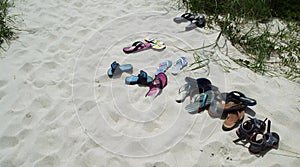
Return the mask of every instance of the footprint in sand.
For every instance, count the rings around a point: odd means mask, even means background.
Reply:
[[[17,145],[19,142],[18,138],[16,137],[4,136],[0,138],[0,148],[1,150],[7,148],[13,147]]]
[[[5,87],[3,86],[7,85],[7,81],[3,80],[0,80],[0,88]]]
[[[5,95],[6,95],[5,92],[1,91],[0,92],[0,102]]]
[[[153,164],[148,163],[150,164],[146,164],[146,167],[171,167],[169,165],[164,162],[156,162]]]
[[[24,73],[28,73],[31,72],[34,67],[31,63],[26,63],[18,70]]]
[[[119,158],[114,157],[109,159],[105,162],[107,162],[106,165],[106,166],[113,167],[118,167],[129,166],[129,164],[125,161],[123,159],[119,159]]]
[[[42,159],[37,161],[34,165],[34,167],[49,166],[58,166],[60,162],[60,158],[56,155],[51,155],[49,156],[43,157]]]

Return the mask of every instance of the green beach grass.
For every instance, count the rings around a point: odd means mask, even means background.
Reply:
[[[13,7],[13,3],[11,1],[5,0],[0,0],[0,45],[1,49],[5,50],[5,47],[2,45],[8,44],[12,39],[16,38],[16,33],[13,31],[17,29],[13,26],[14,22],[14,16],[10,16],[9,13],[9,8]]]
[[[226,37],[232,44],[234,46],[247,56],[246,58],[234,57],[232,55],[228,55],[231,59],[240,65],[248,68],[257,73],[273,76],[283,76],[291,80],[299,82],[300,76],[300,6],[299,2],[296,0],[288,0],[284,1],[274,0],[183,0],[187,12],[202,14],[206,15],[207,22],[207,26],[212,29],[215,25],[219,26],[221,30],[220,34]],[[201,49],[205,49],[205,47],[194,49],[191,51],[198,51]],[[282,23],[282,26],[277,26],[276,23]],[[216,38],[216,46],[219,38]],[[274,25],[274,20],[277,21]],[[195,62],[199,61],[198,58]]]

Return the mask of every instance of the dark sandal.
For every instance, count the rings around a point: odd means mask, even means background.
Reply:
[[[235,128],[239,124],[243,121],[245,113],[245,110],[241,110],[243,111],[237,111],[228,113],[226,119],[225,118],[224,122],[222,126],[222,129],[225,131],[229,131]]]
[[[238,137],[239,138],[235,140],[232,142],[236,143],[243,140],[249,141],[251,137],[255,133],[263,133],[265,131],[266,125],[265,120],[266,122],[267,118],[263,121],[256,118],[253,118],[249,117],[249,120],[248,120],[241,124],[237,130],[236,129],[236,133]]]
[[[226,96],[226,100],[229,101],[241,102],[246,105],[248,106],[252,106],[256,105],[256,100],[245,96],[244,94],[238,91],[233,91],[229,93]]]
[[[279,143],[280,139],[278,134],[274,132],[270,132],[271,121],[269,119],[268,122],[268,126],[267,133],[263,134],[264,133],[255,133],[250,139],[250,144],[249,148],[248,148],[250,152],[254,154],[258,154],[262,152],[262,151],[266,151],[273,148],[278,148]],[[258,134],[262,134],[263,135],[262,138],[257,140],[257,136]]]
[[[195,20],[197,16],[193,14],[189,13],[185,13],[183,14],[179,17],[175,17],[173,20],[174,22],[179,23],[190,21],[194,20],[194,18]]]

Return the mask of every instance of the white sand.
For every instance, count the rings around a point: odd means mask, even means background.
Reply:
[[[167,86],[157,98],[145,98],[148,87],[130,86],[124,84],[124,79],[131,74],[123,73],[120,78],[109,79],[106,73],[112,61],[116,60],[122,64],[129,63],[133,65],[133,75],[137,74],[141,68],[153,76],[159,63],[169,59],[174,63],[181,55],[185,55],[193,63],[192,53],[185,53],[175,48],[174,45],[187,49],[200,47],[214,42],[219,32],[201,28],[184,33],[184,28],[188,23],[177,24],[172,21],[174,17],[181,15],[183,12],[170,8],[177,5],[166,0],[140,1],[100,1],[92,0],[84,1],[56,0],[54,1],[16,1],[15,13],[19,13],[24,20],[19,26],[26,31],[20,32],[18,40],[13,41],[7,52],[3,53],[0,62],[0,104],[1,108],[0,117],[0,167],[33,166],[40,167],[53,166],[138,167],[187,167],[210,166],[298,166],[300,162],[299,132],[300,88],[299,84],[280,78],[263,77],[231,62],[230,66],[239,67],[226,74],[221,66],[211,61],[209,73],[204,70],[185,71],[176,76],[167,71],[169,81]],[[270,151],[261,158],[249,153],[248,149],[232,142],[236,137],[235,130],[224,132],[221,128],[223,120],[211,118],[206,111],[196,115],[188,114],[184,108],[189,102],[188,98],[181,104],[174,102],[178,89],[183,83],[186,76],[208,78],[224,92],[238,90],[257,100],[258,104],[252,108],[259,119],[269,118],[272,122],[271,130],[277,132],[281,138],[279,149]],[[137,40],[141,40],[148,35],[162,39],[167,45],[167,49],[161,52],[149,50],[127,55],[122,52],[122,48]],[[213,53],[211,60],[227,60],[223,50],[209,48]],[[241,54],[227,42],[230,56],[241,56]],[[220,43],[225,43],[222,37]]]

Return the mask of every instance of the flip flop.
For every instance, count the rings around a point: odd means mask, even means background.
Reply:
[[[174,75],[177,75],[180,71],[180,70],[186,66],[187,66],[188,62],[186,58],[187,57],[181,57],[181,58],[177,60],[175,65],[174,65],[171,73]]]
[[[212,117],[226,118],[228,113],[233,112],[244,110],[246,107],[245,105],[233,103],[232,102],[228,103],[225,103],[225,104],[216,100],[214,100],[208,110],[208,114]]]
[[[133,43],[132,46],[128,47],[124,47],[123,50],[123,52],[128,54],[131,53],[138,51],[144,50],[150,48],[151,46],[151,44],[149,43],[144,43],[140,41],[137,41]]]
[[[171,67],[172,65],[172,61],[168,60],[167,61],[161,62],[159,65],[159,67],[156,73],[155,72],[156,75],[162,72],[165,73],[167,69]]]
[[[205,25],[206,21],[204,16],[202,17],[198,17],[198,18],[191,21],[191,24],[190,24],[184,28],[186,29],[184,30],[188,31],[192,30],[198,27],[201,28],[205,27]]]
[[[229,93],[226,98],[229,100],[235,100],[239,101],[248,106],[252,106],[256,105],[256,100],[245,96],[244,94],[238,91],[233,91]]]
[[[213,91],[209,91],[199,94],[197,94],[192,97],[192,102],[185,107],[186,110],[191,114],[199,113],[199,112],[203,111],[208,108],[211,103],[212,102],[214,98],[214,94]]]
[[[150,43],[152,48],[158,50],[162,50],[166,48],[166,46],[163,41],[161,41],[157,39],[149,37],[144,38],[145,41],[149,43]]]
[[[227,117],[227,113],[234,111],[243,110],[248,106],[251,106],[256,105],[256,100],[253,99],[245,96],[243,93],[237,91],[233,91],[229,93],[221,93],[216,97],[216,101],[212,103],[211,107],[208,110],[209,115],[212,117],[218,117],[225,118]]]
[[[115,61],[111,64],[111,68],[108,69],[107,74],[111,79],[114,75],[118,75],[122,73],[123,72],[129,72],[131,73],[133,68],[131,64],[127,64],[121,65]]]
[[[179,103],[183,102],[187,96],[189,96],[191,88],[191,85],[187,83],[183,85],[179,88],[178,95],[176,98],[176,102]]]
[[[175,22],[179,24],[180,23],[194,20],[194,18],[195,20],[197,16],[194,14],[189,13],[185,13],[183,14],[179,17],[176,17],[172,20]]]
[[[125,78],[125,84],[131,85],[138,84],[142,85],[149,86],[149,85],[153,80],[153,78],[149,76],[148,76],[146,72],[142,70],[140,70],[140,73],[136,76],[129,76]]]
[[[206,78],[200,78],[196,79],[189,77],[185,77],[185,81],[191,85],[195,87],[198,87],[198,85],[208,86],[212,84],[211,81]]]
[[[152,82],[150,83],[149,90],[146,94],[145,96],[152,96],[159,93],[161,90],[167,86],[167,77],[165,73],[160,73],[158,74],[157,74]]]
[[[241,110],[243,111],[237,111],[228,113],[226,118],[223,124],[222,129],[225,131],[229,131],[233,129],[240,123],[243,121],[245,113],[245,110]]]
[[[219,94],[219,92],[218,87],[217,87],[213,85],[212,85],[211,81],[206,78],[201,78],[195,79],[190,77],[186,77],[185,80],[188,83],[193,87],[194,87],[198,88],[199,92],[200,93],[201,93],[205,92],[209,90],[213,90],[215,94]]]

